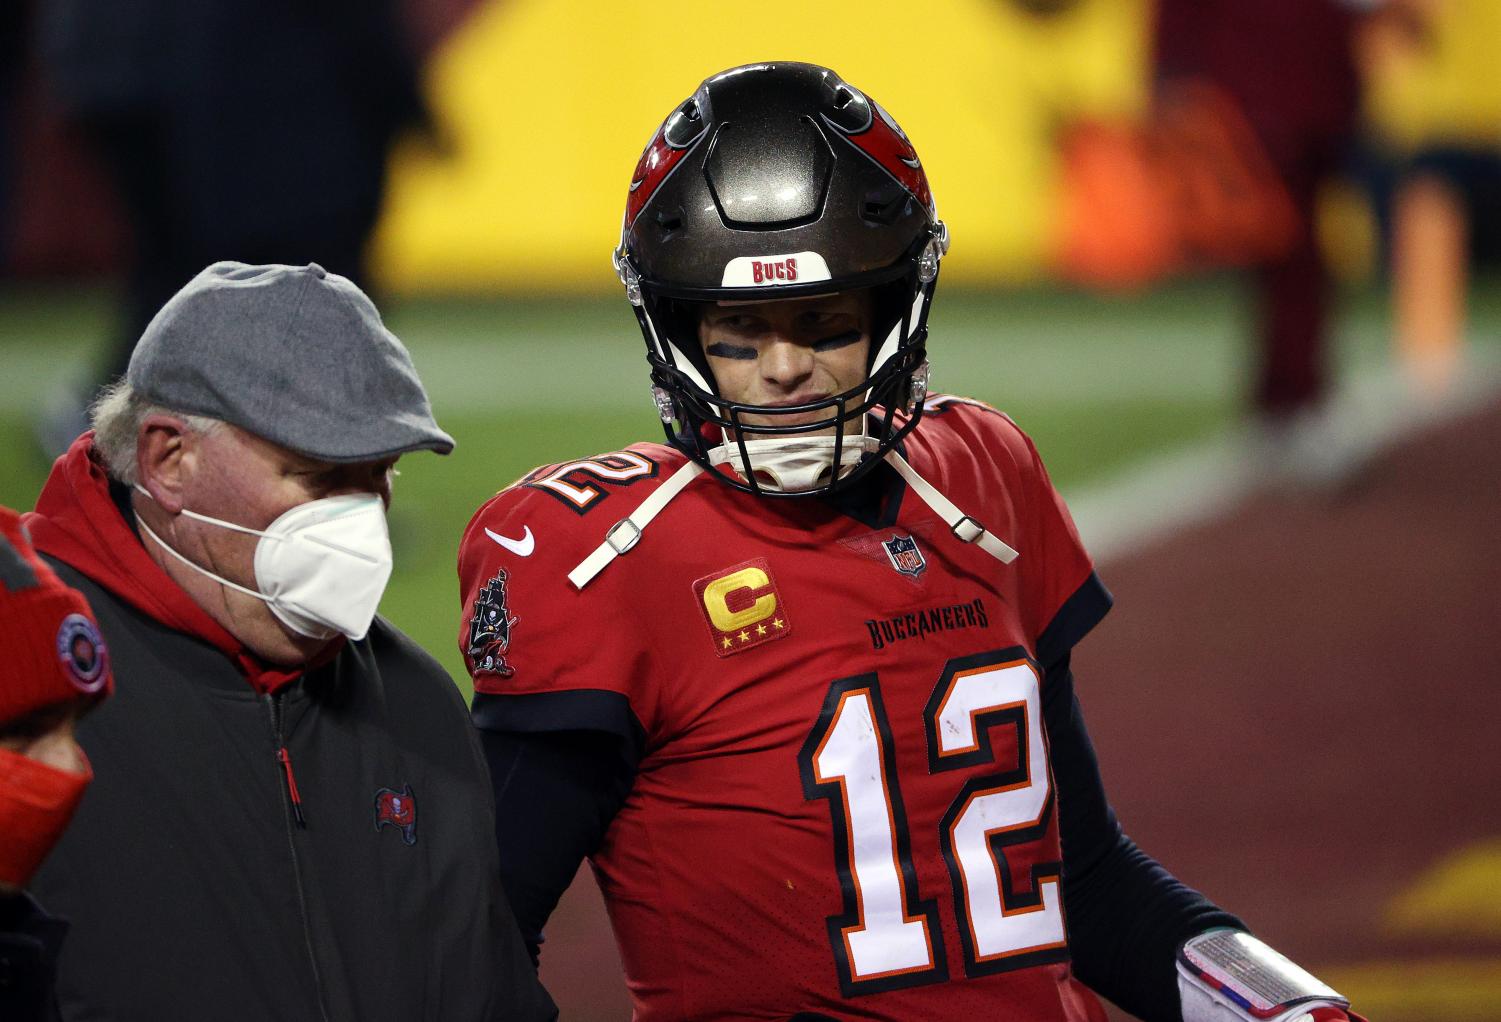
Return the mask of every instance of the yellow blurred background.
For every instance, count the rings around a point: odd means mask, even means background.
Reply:
[[[706,76],[723,68],[763,59],[797,59],[826,64],[871,93],[898,118],[924,158],[942,214],[955,228],[957,244],[944,272],[950,284],[1026,283],[1044,275],[1053,249],[1060,199],[1056,129],[1070,120],[1131,118],[1144,109],[1149,85],[1149,0],[1085,1],[1058,15],[1042,17],[997,0],[942,0],[924,5],[874,0],[859,7],[772,0],[743,6],[663,0],[646,20],[628,6],[590,0],[510,0],[482,4],[442,46],[429,65],[429,93],[442,130],[441,146],[411,140],[397,152],[374,260],[381,281],[395,291],[599,291],[614,284],[608,262],[631,168],[662,117]],[[1400,152],[1434,140],[1501,141],[1501,79],[1493,67],[1494,40],[1501,38],[1501,4],[1491,0],[1431,0],[1431,30],[1420,49],[1378,38],[1367,46],[1368,117],[1374,138]],[[1369,209],[1343,192],[1332,197],[1324,235],[1336,267],[1350,274],[1370,271],[1375,230]]]
[[[653,5],[649,21],[628,5],[572,0],[517,0],[484,5],[447,42],[430,66],[431,98],[452,150],[449,159],[416,142],[397,154],[375,262],[385,282],[399,290],[596,289],[614,284],[609,265],[632,167],[662,119],[707,76],[723,68],[764,59],[804,60],[829,65],[880,101],[903,126],[926,163],[941,215],[957,227],[954,253],[944,267],[947,281],[1023,280],[1041,274],[1057,201],[1052,131],[1060,117],[1082,112],[1106,115],[1133,111],[1143,102],[1148,8],[1144,0],[1085,3],[1061,16],[1043,19],[994,0],[946,0],[922,5],[884,0],[852,6],[771,0],[736,5],[668,0]]]

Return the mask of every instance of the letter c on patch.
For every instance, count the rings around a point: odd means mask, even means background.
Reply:
[[[714,626],[722,632],[732,632],[770,617],[776,612],[777,600],[775,594],[769,592],[756,598],[749,606],[737,611],[731,611],[728,600],[731,593],[764,589],[770,587],[770,577],[759,567],[748,567],[708,583],[703,592],[704,605]]]

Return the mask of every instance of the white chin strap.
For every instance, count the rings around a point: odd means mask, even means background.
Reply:
[[[709,461],[716,464],[727,463],[743,478],[755,477],[755,482],[765,490],[788,493],[804,492],[825,485],[842,476],[857,465],[865,454],[879,449],[879,442],[868,435],[845,436],[841,445],[835,436],[750,438],[744,442],[744,453],[749,459],[748,467],[740,445],[726,438],[724,443],[708,452]],[[835,448],[839,448],[839,466],[834,466]]]
[[[919,498],[948,525],[955,537],[966,543],[973,543],[1002,563],[1009,565],[1019,556],[1018,552],[999,539],[976,520],[965,513],[936,488],[915,471],[896,450],[887,452],[886,459]]]

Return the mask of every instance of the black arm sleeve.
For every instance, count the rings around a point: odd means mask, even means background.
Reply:
[[[1051,752],[1063,853],[1063,896],[1074,968],[1080,981],[1145,1022],[1180,1022],[1180,1009],[1175,960],[1178,948],[1190,937],[1217,926],[1245,929],[1244,924],[1177,880],[1126,836],[1107,800],[1097,761],[1074,689],[1067,655],[1048,669],[1042,710]]]
[[[612,820],[623,804],[635,777],[634,757],[624,753],[622,739],[611,733],[589,730],[526,732],[481,730],[480,736],[491,773],[496,805],[496,830],[502,882],[525,943],[535,966],[539,956],[543,926],[573,879],[583,859],[598,849]]]

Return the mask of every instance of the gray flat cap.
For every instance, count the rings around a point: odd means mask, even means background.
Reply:
[[[214,264],[197,275],[156,314],[134,350],[125,378],[133,389],[154,402],[179,411],[224,420],[272,442],[320,460],[346,462],[376,460],[422,448],[448,454],[455,443],[434,421],[430,404],[406,348],[384,325],[371,300],[352,282],[319,266],[253,265],[228,261]]]

